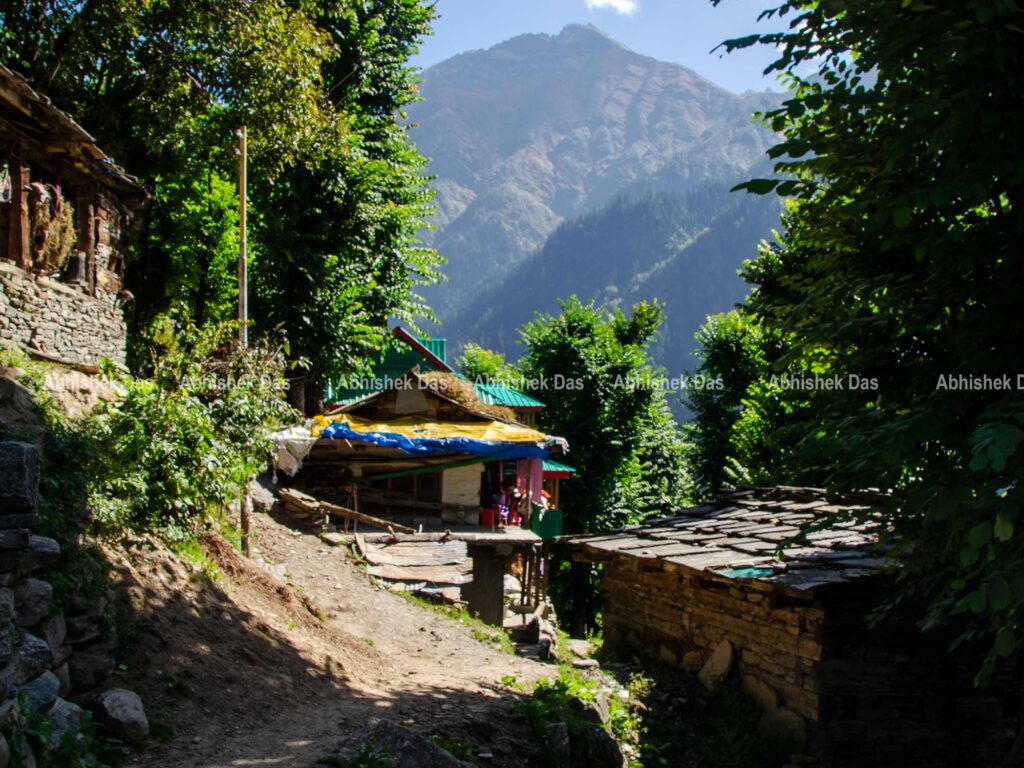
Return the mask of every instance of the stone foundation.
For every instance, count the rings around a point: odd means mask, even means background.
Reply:
[[[0,339],[38,351],[68,363],[96,366],[105,358],[123,366],[125,362],[126,324],[117,294],[97,284],[94,297],[79,287],[62,283],[47,277],[33,275],[8,262],[0,261]]]

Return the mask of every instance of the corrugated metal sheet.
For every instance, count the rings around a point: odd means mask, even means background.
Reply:
[[[503,385],[488,383],[479,383],[474,385],[478,395],[483,402],[488,405],[505,406],[512,408],[545,408],[544,403],[519,391]]]

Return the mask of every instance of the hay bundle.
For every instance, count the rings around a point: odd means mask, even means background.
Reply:
[[[516,421],[516,414],[508,407],[485,404],[479,397],[472,383],[451,373],[436,371],[420,374],[431,389],[441,395],[448,398],[473,411],[480,412],[504,421]]]
[[[30,185],[29,202],[33,260],[36,268],[43,272],[54,272],[64,268],[75,245],[76,237],[73,206],[65,200],[59,191],[51,185],[36,182]]]

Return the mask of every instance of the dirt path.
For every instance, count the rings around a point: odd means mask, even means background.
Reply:
[[[264,515],[257,515],[258,549],[267,562],[282,567],[290,589],[238,555],[220,539],[210,544],[221,575],[211,583],[160,548],[110,551],[131,614],[120,630],[130,638],[130,652],[116,681],[142,693],[156,732],[150,749],[129,761],[133,765],[166,768],[218,768],[230,766],[311,766],[333,753],[338,742],[375,715],[396,720],[424,734],[470,743],[480,765],[529,766],[537,763],[537,748],[513,707],[515,695],[499,684],[505,675],[527,682],[552,673],[552,667],[512,656],[476,640],[470,628],[377,587],[337,548],[328,547],[312,534],[294,532]]]

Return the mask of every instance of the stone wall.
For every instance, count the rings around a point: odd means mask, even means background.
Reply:
[[[777,694],[778,702],[813,722],[819,718],[818,680],[814,670],[822,655],[822,633],[823,609],[812,601],[793,598],[781,601],[767,583],[706,580],[688,572],[638,570],[635,558],[620,558],[604,566],[602,615],[606,644],[621,644],[656,655],[668,663],[682,665],[692,670],[699,669],[724,639],[730,641],[735,651],[736,665],[747,686],[767,685]]]
[[[62,283],[46,277],[33,275],[10,263],[0,261],[0,339],[16,342],[22,346],[40,351],[69,363],[98,365],[104,357],[122,365],[125,361],[126,324],[117,294],[97,285],[95,298],[76,286]]]
[[[861,580],[798,593],[757,581],[705,578],[686,570],[642,570],[635,558],[622,557],[606,564],[603,577],[603,620],[606,646],[623,645],[669,664],[699,671],[726,640],[734,651],[733,671],[745,689],[768,713],[795,712],[806,721],[807,749],[830,768],[900,765],[958,766],[998,764],[1016,735],[1021,686],[1018,674],[1005,673],[984,690],[972,684],[986,650],[962,646],[950,656],[951,633],[922,633],[917,623],[922,610],[913,606],[890,612],[884,622],[869,626],[868,617],[889,592],[882,578]]]

